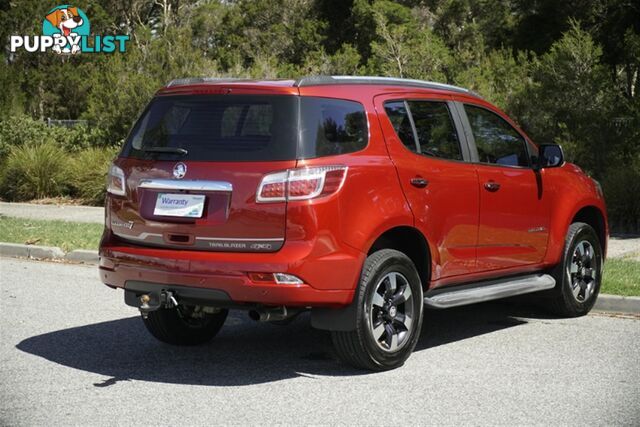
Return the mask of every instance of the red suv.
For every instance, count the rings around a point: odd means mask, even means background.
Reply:
[[[367,77],[311,77],[298,80],[262,81],[199,78],[173,81],[159,91],[136,123],[109,174],[105,232],[100,247],[100,276],[105,285],[125,289],[125,303],[138,308],[151,335],[170,344],[198,344],[208,341],[221,329],[230,308],[245,309],[254,320],[283,322],[308,309],[313,327],[330,330],[338,357],[353,365],[377,371],[400,366],[409,356],[419,338],[424,307],[445,308],[535,292],[562,316],[584,316],[592,307],[599,291],[608,236],[606,210],[600,186],[573,164],[565,163],[559,145],[535,145],[505,114],[470,91],[450,85],[413,80]]]

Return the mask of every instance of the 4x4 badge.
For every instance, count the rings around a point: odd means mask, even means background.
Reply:
[[[185,176],[187,169],[187,167],[185,163],[179,162],[174,167],[173,172],[173,176],[177,179],[181,179]]]

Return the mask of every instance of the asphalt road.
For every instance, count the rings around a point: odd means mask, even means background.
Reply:
[[[351,424],[596,425],[640,425],[640,320],[593,315],[577,319],[554,319],[530,307],[509,302],[488,304],[441,312],[429,312],[418,347],[404,367],[394,371],[374,374],[357,371],[338,363],[332,355],[328,333],[312,329],[304,315],[287,327],[252,323],[243,312],[232,313],[221,333],[211,344],[196,348],[176,348],[158,343],[148,335],[134,309],[124,306],[122,293],[100,285],[95,267],[0,258],[0,425],[148,425],[259,424]]]

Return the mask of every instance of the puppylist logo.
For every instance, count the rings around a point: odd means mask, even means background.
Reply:
[[[68,5],[59,5],[48,12],[42,21],[42,36],[12,35],[10,39],[10,51],[14,53],[21,49],[31,52],[43,52],[52,51],[58,54],[73,55],[80,53],[103,53],[126,52],[126,42],[130,40],[128,35],[90,35],[90,23],[88,17],[81,9]]]

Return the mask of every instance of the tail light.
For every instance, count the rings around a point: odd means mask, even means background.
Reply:
[[[323,197],[336,193],[342,186],[345,180],[348,166],[322,166],[318,167],[298,168],[266,175],[262,180],[258,189],[256,201],[263,203],[284,201],[307,200],[319,197]]]
[[[124,171],[116,165],[111,165],[108,175],[107,180],[107,192],[115,195],[122,196],[126,195],[125,178]]]

